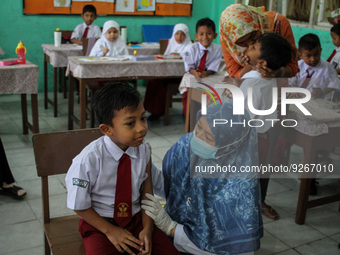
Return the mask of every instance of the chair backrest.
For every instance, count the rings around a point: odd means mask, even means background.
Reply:
[[[49,206],[48,177],[49,176],[67,173],[74,157],[81,152],[82,149],[91,142],[103,135],[99,129],[95,128],[96,129],[89,129],[66,131],[47,133],[42,133],[34,134],[32,138],[37,171],[38,176],[41,177],[42,183],[43,209],[44,223],[48,223],[50,221]]]
[[[69,39],[71,36],[73,32],[73,30],[61,30],[62,34],[62,37],[66,38],[64,39]]]
[[[165,38],[171,38],[173,31],[174,25],[142,25],[142,28],[144,40],[146,42],[159,42],[160,39]]]
[[[98,39],[99,38],[84,38],[82,39],[83,51],[83,55],[85,56],[89,56],[92,49]]]
[[[160,46],[160,54],[163,55],[166,50],[169,40],[170,39],[161,39],[159,40]]]

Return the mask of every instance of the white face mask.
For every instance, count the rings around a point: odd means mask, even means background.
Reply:
[[[214,159],[218,148],[209,144],[196,136],[196,128],[193,132],[193,134],[190,143],[191,149],[195,155],[199,156],[200,158],[207,159]]]

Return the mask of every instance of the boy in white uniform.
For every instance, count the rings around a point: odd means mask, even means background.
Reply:
[[[81,17],[83,18],[84,22],[81,24],[77,25],[73,32],[71,36],[71,42],[77,44],[82,45],[82,38],[97,38],[101,37],[101,32],[100,28],[96,25],[92,24],[97,17],[96,8],[92,5],[84,5]]]
[[[333,45],[334,43],[335,48],[333,52],[329,58],[327,60],[328,63],[329,61],[336,70],[338,75],[340,74],[340,23],[336,23],[331,29],[330,32],[332,39]]]
[[[75,157],[65,179],[68,193],[67,200],[67,206],[72,209],[81,217],[79,227],[86,250],[86,254],[98,255],[127,253],[132,254],[161,254],[179,254],[166,236],[158,228],[153,226],[153,222],[140,207],[140,198],[144,196],[146,192],[152,193],[151,162],[150,150],[143,141],[147,131],[147,125],[144,107],[139,92],[127,84],[121,83],[116,83],[105,87],[96,94],[94,109],[100,123],[99,127],[104,136],[94,141],[84,148],[80,154]]]
[[[186,51],[181,53],[184,63],[185,68],[185,72],[192,74],[198,79],[206,77],[217,72],[219,67],[222,56],[222,51],[220,46],[212,42],[217,36],[215,24],[211,19],[207,18],[203,18],[196,23],[196,32],[195,37],[197,41],[193,45],[187,47]],[[187,99],[187,92],[184,92],[182,99],[183,107],[183,114],[186,115]]]
[[[330,99],[330,92],[339,89],[339,80],[336,71],[332,65],[325,60],[321,59],[321,54],[322,48],[318,36],[310,33],[303,36],[299,41],[299,54],[301,58],[298,62],[299,67],[300,71],[295,77],[289,79],[289,85],[293,87],[300,87],[305,88],[312,93],[312,98],[321,98]]]

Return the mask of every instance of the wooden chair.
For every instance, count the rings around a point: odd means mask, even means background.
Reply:
[[[164,119],[164,125],[168,125],[169,123],[169,110],[173,102],[182,102],[182,98],[178,98],[172,97],[178,94],[179,81],[178,83],[177,80],[172,81],[174,82],[166,82],[166,96],[165,100]],[[160,39],[159,44],[160,42],[160,54],[163,55],[167,47],[169,40],[170,39]]]
[[[51,218],[50,213],[48,181],[48,177],[54,175],[65,174],[68,170],[74,157],[88,144],[103,135],[99,129],[84,129],[82,130],[65,131],[59,132],[34,134],[32,138],[35,158],[37,171],[37,175],[41,177],[42,191],[42,202],[44,226],[44,235],[45,255],[52,253],[55,255],[64,255],[85,254],[85,249],[78,229],[79,219],[77,215],[64,216],[55,218]]]

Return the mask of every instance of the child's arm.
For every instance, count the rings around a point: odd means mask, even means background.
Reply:
[[[189,71],[189,73],[195,76],[196,80],[200,80],[201,75],[202,73],[197,71],[196,69],[191,68]]]
[[[141,212],[142,214],[143,229],[140,233],[139,236],[139,240],[142,241],[142,244],[144,248],[141,253],[142,254],[151,254],[152,246],[153,221],[145,212],[142,208]],[[153,194],[152,182],[151,167],[151,158],[150,156],[150,160],[146,168],[146,172],[148,176],[144,183],[144,185],[141,194],[141,199],[147,199],[145,195],[146,193]]]
[[[340,74],[340,69],[336,69],[337,74]]]
[[[74,38],[72,40],[71,38],[71,43],[78,44],[78,45],[82,45],[82,41],[80,40],[78,40]]]
[[[143,243],[136,238],[127,230],[120,227],[115,226],[107,221],[102,217],[91,207],[91,208],[84,210],[74,210],[79,216],[89,224],[103,233],[104,233],[111,242],[120,253],[126,252],[130,254],[136,254],[128,247],[130,246],[138,250],[141,250],[141,246]]]
[[[207,71],[203,71],[200,76],[202,78],[204,78],[210,75],[215,74],[215,71],[209,70],[205,70]]]

